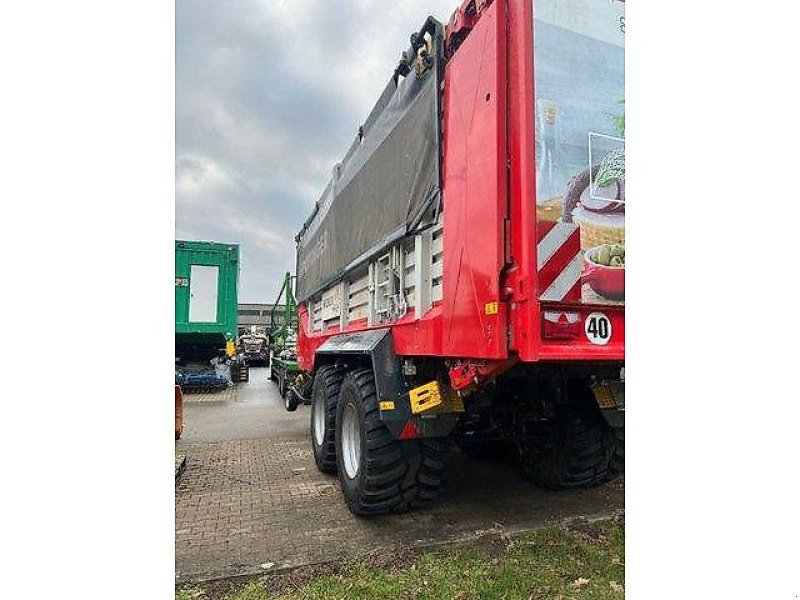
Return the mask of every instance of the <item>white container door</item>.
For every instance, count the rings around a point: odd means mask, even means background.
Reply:
[[[215,323],[217,319],[219,266],[191,265],[190,282],[189,323]]]

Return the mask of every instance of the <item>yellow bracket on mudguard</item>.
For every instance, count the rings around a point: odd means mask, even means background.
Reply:
[[[412,414],[419,414],[429,411],[442,405],[443,401],[440,385],[438,381],[433,381],[410,390],[409,395]]]
[[[412,414],[433,413],[441,413],[464,412],[463,400],[451,389],[443,389],[442,385],[437,381],[431,382],[417,387],[410,390],[409,395],[411,410]]]
[[[613,409],[618,407],[618,403],[613,390],[608,385],[602,384],[595,384],[591,387],[598,405],[600,409]]]

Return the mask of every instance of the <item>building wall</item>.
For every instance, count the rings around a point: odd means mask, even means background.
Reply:
[[[251,326],[255,325],[260,330],[268,329],[271,325],[270,314],[273,304],[238,304],[238,328],[249,330]],[[284,321],[284,305],[278,305],[275,310],[276,324],[282,325]]]

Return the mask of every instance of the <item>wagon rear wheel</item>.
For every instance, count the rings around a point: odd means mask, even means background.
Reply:
[[[349,509],[357,515],[372,515],[391,512],[402,512],[412,507],[425,506],[438,498],[443,491],[447,441],[443,439],[419,439],[402,441],[395,439],[380,418],[373,375],[371,369],[358,369],[349,373],[343,380],[338,400],[335,442],[341,488]]]
[[[615,446],[607,425],[595,403],[590,389],[576,386],[571,392],[570,402],[556,407],[555,418],[532,428],[525,436],[518,440],[519,461],[526,475],[535,483],[545,488],[562,489],[595,486],[609,479],[609,464]]]
[[[328,473],[335,473],[337,468],[335,440],[336,414],[340,390],[344,373],[343,369],[330,365],[319,367],[314,377],[311,397],[310,426],[313,452],[316,465],[320,471]]]
[[[624,474],[625,465],[624,464],[624,451],[625,447],[624,434],[624,425],[613,428],[611,435],[613,435],[613,451],[609,463],[609,479],[614,479]]]

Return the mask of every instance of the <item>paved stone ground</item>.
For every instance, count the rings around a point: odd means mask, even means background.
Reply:
[[[227,402],[236,401],[238,388],[236,385],[218,390],[202,392],[184,392],[184,403],[197,402]]]
[[[176,481],[182,473],[185,467],[186,460],[186,456],[185,452],[181,451],[176,451],[175,456],[175,477]]]
[[[370,519],[355,518],[345,507],[335,477],[320,474],[315,467],[308,439],[309,408],[301,406],[295,413],[287,413],[265,369],[251,369],[251,383],[240,385],[235,401],[188,403],[185,409],[185,431],[177,446],[187,455],[186,468],[176,487],[176,571],[179,581],[257,572],[263,563],[273,563],[278,568],[329,560],[398,543],[415,544],[460,539],[484,530],[500,527],[512,530],[523,529],[571,516],[607,514],[624,505],[624,484],[618,481],[599,488],[562,492],[544,491],[524,481],[512,465],[470,460],[454,450],[450,455],[448,492],[437,507]]]

